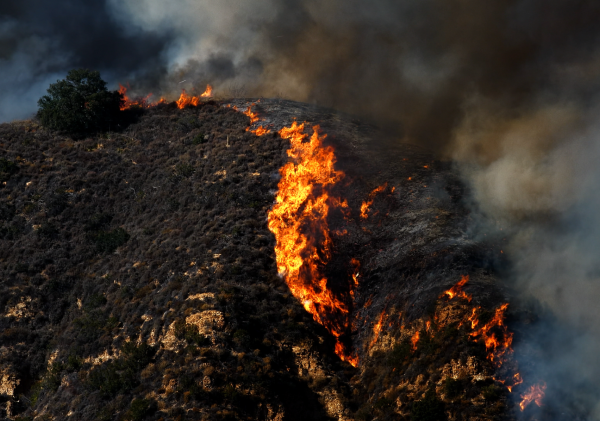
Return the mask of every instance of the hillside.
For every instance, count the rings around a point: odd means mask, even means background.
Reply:
[[[314,420],[322,419],[459,420],[514,419],[520,398],[511,397],[499,379],[522,394],[539,379],[527,379],[521,387],[513,378],[519,370],[506,345],[485,346],[490,337],[503,341],[509,337],[502,305],[510,300],[510,293],[501,287],[495,274],[502,265],[502,238],[472,239],[468,230],[470,214],[464,204],[465,190],[453,168],[414,146],[384,142],[375,128],[329,110],[288,101],[263,100],[252,107],[262,120],[251,123],[269,128],[262,137],[246,130],[251,122],[242,112],[250,102],[236,99],[230,102],[207,102],[181,110],[173,103],[134,111],[135,122],[119,131],[78,139],[45,130],[31,120],[0,125],[0,193],[0,394],[5,416],[12,419],[151,420],[183,419]],[[345,205],[329,203],[328,234],[332,240],[331,256],[319,263],[332,296],[344,303],[344,311],[308,313],[291,291],[287,276],[278,274],[276,250],[278,240],[268,226],[290,143],[277,132],[295,121],[321,125],[325,145],[334,146],[340,180],[327,189]],[[540,408],[532,403],[523,414],[533,417]],[[468,281],[446,294],[456,283],[468,277]],[[334,324],[341,334],[331,335]]]

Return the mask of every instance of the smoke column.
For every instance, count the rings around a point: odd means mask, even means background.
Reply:
[[[474,205],[490,227],[503,227],[513,238],[507,251],[514,265],[511,282],[522,294],[530,294],[549,307],[564,330],[540,331],[538,340],[556,351],[554,357],[537,365],[549,385],[547,401],[562,399],[553,395],[552,383],[580,391],[578,397],[593,419],[600,419],[599,388],[594,380],[600,377],[600,311],[596,302],[600,297],[600,138],[600,2],[582,0],[328,0],[218,0],[98,0],[86,2],[29,0],[0,5],[0,121],[33,114],[36,101],[51,81],[63,76],[70,67],[85,66],[98,69],[110,83],[129,80],[134,88],[169,95],[211,82],[216,92],[243,91],[248,95],[276,96],[325,105],[362,116],[395,133],[402,140],[422,145],[458,163],[473,193]]]

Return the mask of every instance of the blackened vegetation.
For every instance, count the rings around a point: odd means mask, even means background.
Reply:
[[[71,410],[77,419],[264,419],[281,411],[291,420],[326,419],[323,406],[315,392],[334,381],[327,378],[313,384],[300,377],[291,346],[302,343],[319,350],[323,364],[336,371],[335,384],[343,401],[347,375],[333,352],[333,343],[290,294],[276,270],[273,250],[274,240],[266,225],[266,215],[277,188],[277,172],[286,160],[286,142],[273,133],[259,138],[245,131],[249,121],[244,115],[211,102],[180,111],[172,103],[140,113],[139,120],[120,133],[106,132],[78,140],[46,130],[29,121],[0,125],[1,174],[4,180],[0,202],[0,339],[0,367],[21,381],[9,410],[24,417],[39,411],[61,420]],[[192,314],[214,310],[224,315],[224,327],[211,337],[185,321]],[[163,348],[161,339],[172,328],[175,346]],[[199,293],[213,294],[211,300],[186,299]]]

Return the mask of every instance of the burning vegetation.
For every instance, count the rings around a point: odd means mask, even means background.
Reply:
[[[334,169],[335,157],[332,147],[325,147],[322,143],[326,135],[319,136],[319,126],[313,126],[313,135],[304,134],[304,124],[294,123],[289,127],[285,127],[278,132],[281,137],[290,141],[290,148],[287,153],[291,160],[280,169],[281,178],[275,204],[269,213],[269,229],[274,233],[276,240],[275,251],[279,273],[284,277],[292,293],[303,305],[306,310],[336,338],[335,352],[344,360],[355,366],[359,362],[339,339],[349,328],[351,306],[350,297],[340,297],[332,291],[327,279],[323,274],[323,268],[331,258],[332,240],[327,219],[332,206],[347,206],[346,202],[330,200],[329,189],[344,177],[344,173]]]
[[[340,420],[419,418],[435,407],[436,420],[459,419],[464,412],[481,418],[507,412],[507,391],[521,397],[514,407],[523,412],[533,402],[541,408],[547,386],[543,382],[525,389],[512,352],[513,334],[506,325],[507,303],[483,304],[466,276],[440,295],[439,281],[428,275],[452,254],[446,248],[422,252],[422,246],[435,237],[435,244],[448,213],[442,207],[414,208],[431,203],[428,174],[432,172],[418,152],[408,156],[415,162],[388,181],[359,177],[353,160],[339,163],[349,149],[323,144],[326,138],[318,126],[273,119],[257,102],[238,101],[235,105],[203,100],[184,91],[176,102],[151,103],[152,96],[131,100],[122,86],[126,108],[140,108],[141,121],[117,135],[89,139],[79,144],[64,138],[51,152],[93,166],[86,167],[83,186],[63,166],[42,170],[22,169],[36,184],[47,185],[40,177],[66,177],[64,192],[57,190],[46,198],[26,197],[30,184],[13,183],[17,170],[10,170],[7,187],[26,205],[20,212],[35,227],[32,235],[20,219],[10,216],[13,205],[1,203],[0,215],[8,221],[2,225],[2,240],[29,246],[78,238],[93,249],[77,253],[90,257],[74,265],[94,281],[67,291],[53,282],[69,267],[18,268],[15,276],[22,280],[32,276],[60,302],[60,290],[68,293],[62,312],[49,317],[60,322],[65,344],[78,331],[75,347],[56,346],[56,366],[37,366],[39,405],[49,405],[60,379],[71,379],[73,390],[84,394],[95,409],[123,394],[133,403],[126,408],[109,407],[126,418],[138,408],[160,408],[168,416],[177,416],[170,408],[186,408],[187,414],[223,415],[237,420],[271,412],[293,414],[293,405],[280,395],[292,396],[307,405],[301,416],[316,419],[326,415]],[[18,302],[18,294],[10,292],[7,317],[32,318],[38,309],[49,312],[40,295]],[[98,193],[101,203],[77,199],[114,172],[118,192]],[[3,338],[11,344],[34,337],[19,330],[4,330]],[[85,209],[82,228],[67,217]],[[159,222],[145,221],[158,205],[162,216]],[[124,203],[131,207],[131,215],[119,215],[116,206]],[[36,162],[35,151],[19,150],[20,156]],[[461,191],[449,182],[446,188],[453,200]],[[109,216],[85,206],[115,209]],[[296,395],[282,385],[302,385]],[[149,180],[147,167],[160,164]],[[134,347],[122,343],[139,337]],[[310,402],[313,393],[324,406]],[[34,135],[40,145],[51,141]],[[402,195],[391,193],[401,186]]]

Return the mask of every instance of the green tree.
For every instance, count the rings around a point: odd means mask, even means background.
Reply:
[[[74,69],[69,72],[64,80],[59,80],[48,88],[48,94],[39,99],[38,103],[39,107],[38,115],[43,125],[49,128],[74,133],[84,133],[104,129],[117,119],[123,99],[122,95],[117,91],[107,91],[106,82],[101,79],[99,72],[85,69]]]
[[[414,402],[411,412],[411,421],[445,421],[449,418],[446,413],[444,404],[436,395],[435,391],[432,387],[426,393],[423,399]]]

